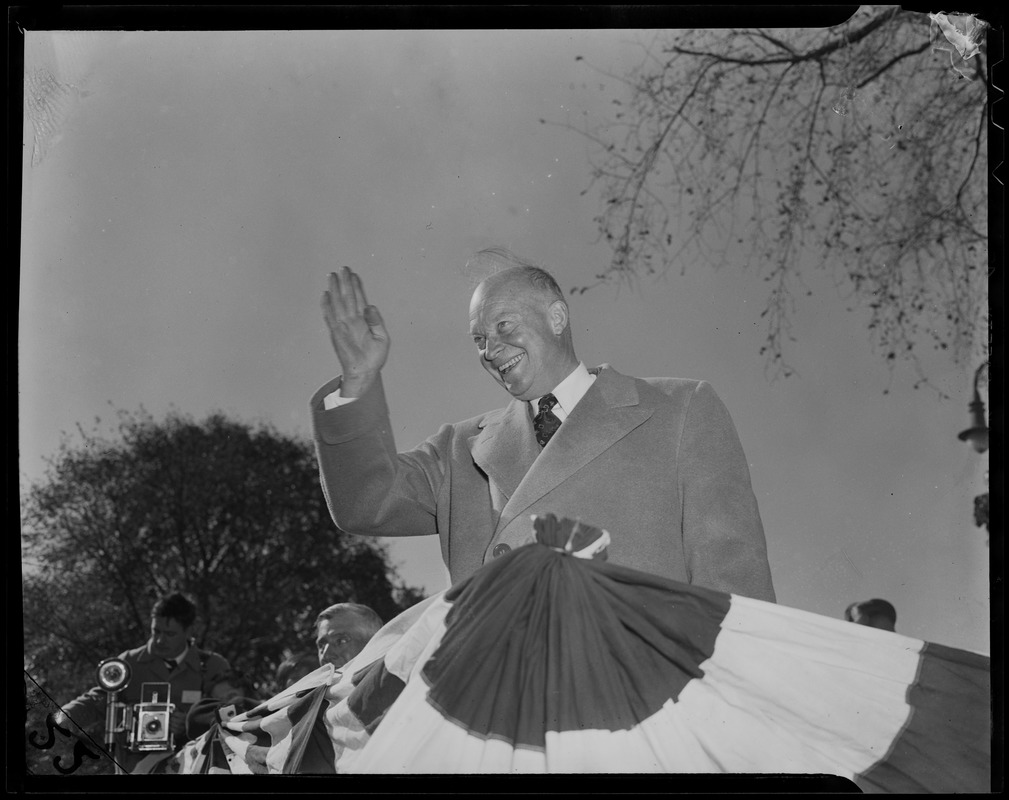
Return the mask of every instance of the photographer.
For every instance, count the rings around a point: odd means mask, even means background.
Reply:
[[[230,665],[221,655],[197,648],[192,639],[196,613],[196,606],[182,594],[175,593],[158,600],[151,612],[151,636],[146,645],[118,654],[130,666],[131,676],[128,684],[118,695],[115,702],[131,708],[142,701],[142,687],[144,683],[166,683],[170,685],[171,701],[175,707],[169,722],[169,731],[174,736],[173,747],[180,747],[185,741],[186,716],[191,707],[230,671]],[[97,686],[63,706],[56,719],[56,723],[75,729],[74,725],[67,725],[67,718],[84,730],[97,730],[100,735],[106,716],[107,693]],[[134,752],[128,749],[126,731],[116,733],[113,756],[125,772],[148,771],[146,766],[164,753]]]

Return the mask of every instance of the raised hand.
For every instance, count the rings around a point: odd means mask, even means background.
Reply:
[[[322,307],[334,349],[342,367],[343,377],[341,392],[344,397],[357,397],[364,393],[378,375],[388,356],[390,345],[390,338],[378,309],[367,303],[360,277],[345,266],[329,276],[328,290],[322,296]]]

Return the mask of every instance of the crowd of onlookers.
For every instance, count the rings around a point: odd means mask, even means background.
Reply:
[[[207,732],[216,724],[253,709],[263,701],[247,676],[232,668],[224,656],[196,647],[193,637],[196,614],[196,606],[183,594],[175,593],[160,599],[151,610],[151,636],[145,644],[120,654],[118,658],[128,666],[129,680],[114,696],[120,706],[130,707],[150,700],[144,693],[144,684],[170,686],[170,700],[174,708],[169,719],[169,729],[175,749]],[[360,652],[384,623],[370,607],[355,603],[337,603],[326,608],[317,615],[315,649],[292,654],[279,665],[276,672],[276,685],[278,692],[289,687],[324,664],[339,670]],[[56,723],[80,736],[104,728],[109,692],[104,687],[95,687],[62,706],[55,718]],[[165,757],[165,751],[150,753],[129,748],[127,730],[118,730],[113,737],[113,756],[124,772],[148,772]]]

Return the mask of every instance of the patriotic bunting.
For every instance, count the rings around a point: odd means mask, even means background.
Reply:
[[[535,520],[538,541],[497,559],[446,592],[425,601],[389,623],[341,674],[321,669],[258,708],[222,725],[216,735],[230,757],[231,772],[305,772],[304,756],[311,731],[325,731],[333,770],[342,773],[715,773],[828,774],[848,778],[864,791],[917,792],[990,792],[991,731],[990,658],[786,607],[672,581],[604,562],[606,533],[548,515]],[[180,771],[192,772],[207,762],[191,754]],[[209,753],[210,734],[187,748]]]

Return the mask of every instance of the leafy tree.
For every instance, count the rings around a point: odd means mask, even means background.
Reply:
[[[797,298],[810,293],[802,277],[813,265],[826,271],[854,307],[867,308],[870,342],[890,366],[904,359],[917,369],[916,387],[928,382],[919,355],[928,344],[961,360],[970,355],[977,329],[987,318],[987,136],[985,24],[972,17],[933,17],[892,7],[863,7],[842,25],[816,29],[731,29],[662,31],[642,43],[642,63],[627,76],[614,76],[630,90],[613,98],[613,113],[602,123],[558,122],[591,140],[591,184],[601,191],[601,210],[595,220],[613,255],[609,265],[582,292],[601,283],[624,282],[704,264],[755,267],[767,283],[765,356],[772,376],[792,374],[786,355]]]
[[[79,445],[64,441],[43,479],[22,498],[23,601],[26,684],[37,705],[45,692],[61,704],[93,684],[96,663],[148,639],[150,609],[158,597],[175,589],[187,593],[198,605],[199,646],[219,652],[254,680],[263,693],[272,692],[274,670],[286,655],[314,643],[314,617],[324,607],[343,600],[365,603],[387,620],[424,596],[398,580],[383,547],[372,541],[338,534],[329,516],[320,486],[313,446],[264,426],[255,427],[215,414],[199,422],[175,412],[159,423],[146,413],[120,413],[117,438],[81,431]],[[27,721],[44,737],[43,709]],[[36,760],[47,755],[27,749]]]

